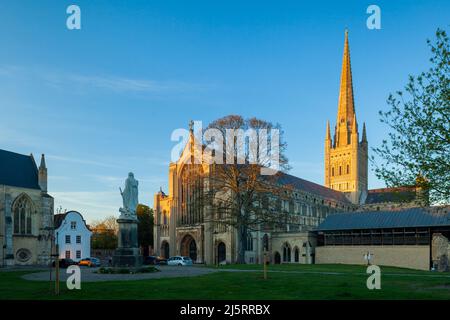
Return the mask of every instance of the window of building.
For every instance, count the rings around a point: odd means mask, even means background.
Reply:
[[[269,249],[269,238],[267,234],[266,233],[263,237],[263,249],[264,251],[268,251]]]
[[[81,252],[82,251],[78,250],[76,252],[76,259],[81,259]]]
[[[346,172],[348,175],[350,173],[350,169],[348,164],[347,163]]]
[[[335,175],[334,168],[333,166],[332,171],[332,176],[334,176]]]
[[[81,244],[81,235],[77,235],[76,238],[76,242],[77,244]]]
[[[76,230],[76,221],[72,221],[71,224],[71,230]]]
[[[70,259],[71,257],[71,253],[68,249],[66,252],[65,250],[65,257],[66,259]]]
[[[288,243],[285,243],[283,246],[283,262],[291,262],[291,249]]]
[[[339,166],[339,175],[342,175],[342,166]]]
[[[27,196],[23,195],[15,202],[13,210],[14,214],[14,234],[32,234],[32,219],[33,207],[31,201]]]
[[[246,251],[253,251],[253,238],[251,232],[249,232],[247,233],[246,244]]]
[[[299,251],[298,247],[295,247],[294,252],[294,260],[295,262],[299,262]]]
[[[65,242],[66,244],[70,244],[71,242],[70,235],[66,235],[65,238]]]

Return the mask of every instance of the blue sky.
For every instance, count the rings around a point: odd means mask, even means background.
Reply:
[[[432,38],[437,27],[449,28],[450,2],[446,1],[217,1],[5,1],[0,2],[0,36],[2,43],[0,54],[0,148],[26,154],[46,154],[49,173],[49,191],[55,198],[55,207],[78,210],[90,221],[117,214],[121,199],[118,189],[131,170],[140,182],[140,202],[152,206],[154,192],[167,188],[167,175],[171,149],[176,143],[169,140],[172,130],[187,126],[190,119],[207,122],[225,115],[235,113],[248,117],[253,116],[279,123],[284,128],[293,175],[323,184],[323,152],[326,120],[334,124],[337,110],[339,81],[345,28],[349,29],[356,109],[359,123],[366,122],[370,147],[378,146],[387,134],[377,115],[379,109],[387,109],[386,100],[389,93],[404,88],[408,74],[416,74],[428,67],[429,52],[425,39]],[[82,30],[66,29],[66,9],[72,3],[81,7]],[[366,9],[371,3],[381,7],[381,30],[368,30]],[[370,172],[369,187],[374,188],[384,186]]]

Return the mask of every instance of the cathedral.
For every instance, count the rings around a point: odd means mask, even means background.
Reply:
[[[337,117],[333,135],[328,122],[325,139],[325,186],[320,185],[285,173],[281,174],[278,184],[291,187],[287,198],[280,199],[281,204],[276,210],[288,214],[290,218],[281,228],[271,229],[262,226],[257,231],[248,231],[245,249],[245,263],[261,263],[266,259],[272,263],[315,263],[316,255],[317,235],[314,231],[327,217],[337,213],[350,212],[396,205],[394,194],[403,192],[414,197],[415,189],[397,190],[390,189],[368,190],[368,143],[364,123],[360,137],[355,109],[348,34],[346,31],[345,38]],[[165,257],[177,255],[188,256],[196,263],[217,264],[237,262],[238,253],[238,237],[236,229],[230,226],[216,225],[204,218],[212,214],[209,206],[192,205],[198,197],[190,196],[189,190],[190,184],[186,183],[190,168],[183,159],[196,152],[195,147],[194,134],[191,127],[189,140],[178,161],[169,164],[169,189],[167,194],[161,190],[154,197],[155,224],[154,229],[154,249],[156,254]],[[202,164],[203,175],[207,178],[211,171],[210,165]]]

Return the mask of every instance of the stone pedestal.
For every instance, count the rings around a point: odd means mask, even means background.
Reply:
[[[113,257],[113,267],[129,267],[134,268],[142,266],[142,258],[139,251],[138,243],[137,220],[132,218],[120,218],[117,220],[119,227],[118,242],[118,246]]]

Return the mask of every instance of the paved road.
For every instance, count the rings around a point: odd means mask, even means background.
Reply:
[[[125,281],[149,279],[169,278],[178,277],[189,277],[207,274],[219,271],[217,270],[208,268],[191,266],[157,266],[162,271],[151,273],[129,274],[99,274],[94,272],[98,269],[94,268],[81,267],[82,272],[81,276],[82,282],[116,281]],[[49,281],[50,275],[49,270],[27,274],[21,277],[27,280],[38,281]],[[65,281],[70,274],[66,274],[66,269],[61,269],[61,275],[60,280]],[[54,279],[55,274],[53,269],[52,274],[52,279]]]
[[[203,275],[218,272],[262,272],[262,269],[249,269],[245,270],[241,269],[219,269],[194,266],[157,266],[162,271],[153,273],[129,274],[99,274],[94,272],[98,269],[94,268],[81,267],[82,273],[82,281],[85,282],[112,281],[126,281],[150,279],[170,278],[179,277],[190,277]],[[268,273],[279,273],[333,275],[366,275],[365,273],[349,272],[337,272],[315,271],[301,271],[273,270],[269,270]],[[427,274],[401,273],[382,273],[383,276],[404,277],[429,277],[450,278],[450,275],[444,274],[437,274],[433,273]],[[48,268],[47,270],[27,274],[22,277],[25,279],[35,281],[49,281],[50,276]],[[66,269],[61,269],[61,281],[65,281],[69,275],[65,273]],[[52,272],[52,279],[54,279],[54,269]]]

